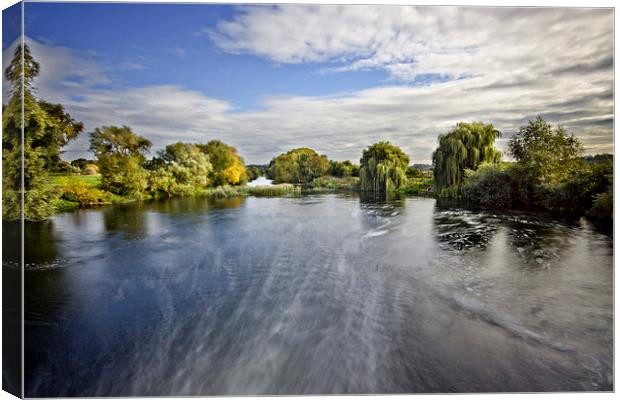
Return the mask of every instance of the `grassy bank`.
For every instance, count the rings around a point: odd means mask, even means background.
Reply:
[[[100,188],[101,180],[101,175],[55,175],[50,177],[50,183],[56,196],[55,208],[58,212],[82,208],[141,200],[147,200],[153,198],[166,197],[161,194],[133,196],[129,195],[124,196],[111,193]],[[268,196],[282,196],[301,193],[301,186],[289,184],[279,184],[275,185],[255,186],[231,186],[227,185],[196,191],[193,195],[206,196],[216,198],[227,198],[249,196],[263,197]]]

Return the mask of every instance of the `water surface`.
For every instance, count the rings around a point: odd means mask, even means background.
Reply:
[[[243,198],[218,201],[190,198],[78,211],[55,216],[48,223],[27,225],[26,318],[26,396],[202,395],[612,390],[612,240],[582,220],[573,225],[524,214],[495,214],[440,206],[431,198],[409,198],[380,202],[347,195],[316,195],[291,198]]]

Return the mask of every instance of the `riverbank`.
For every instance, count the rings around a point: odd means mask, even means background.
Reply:
[[[226,198],[252,196],[260,197],[273,196],[282,196],[312,192],[358,191],[357,178],[320,177],[307,186],[297,185],[288,183],[257,185],[242,185],[236,186],[226,185],[196,190],[184,196],[168,196],[160,193],[150,194],[139,194],[119,195],[100,189],[101,175],[56,175],[51,177],[50,184],[56,197],[54,206],[57,212],[69,211],[81,208],[86,208],[145,200],[149,200],[176,197],[201,196],[216,198]]]

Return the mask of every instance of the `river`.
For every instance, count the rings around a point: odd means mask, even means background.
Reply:
[[[140,203],[62,213],[45,223],[26,225],[26,325],[25,338],[26,396],[96,396],[393,393],[613,390],[613,294],[612,239],[583,220],[571,224],[528,214],[473,211],[438,204],[434,199],[410,197],[387,201],[360,199],[357,195],[327,194],[284,198],[240,198],[215,201],[199,197]]]

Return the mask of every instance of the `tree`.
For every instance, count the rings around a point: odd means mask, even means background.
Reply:
[[[355,164],[348,160],[342,162],[330,160],[329,163],[329,175],[337,177],[341,177],[358,176],[359,174],[359,165]]]
[[[466,169],[475,170],[481,163],[499,163],[501,159],[501,152],[494,147],[495,139],[501,135],[491,124],[459,122],[455,129],[444,135],[439,135],[439,146],[433,154],[433,172],[436,188],[445,195],[457,195],[463,183]]]
[[[364,150],[360,162],[360,187],[362,191],[371,192],[391,192],[407,184],[406,170],[409,163],[409,157],[398,147],[393,145],[388,142],[380,142],[370,146]]]
[[[145,155],[151,147],[151,142],[147,139],[133,133],[129,127],[104,126],[96,129],[90,135],[90,151],[96,156],[101,175],[101,187],[114,193],[124,195],[138,195],[144,191],[148,184],[148,172],[144,169]]]
[[[329,167],[329,161],[326,156],[320,155],[315,151],[309,148],[296,148],[284,154],[281,154],[272,160],[268,168],[270,171],[269,175],[271,179],[274,179],[276,183],[292,183],[307,184],[317,178],[327,174]]]
[[[575,136],[566,132],[560,125],[553,130],[552,125],[539,116],[535,119],[529,121],[527,125],[520,128],[519,132],[509,140],[509,151],[520,165],[536,183],[555,185],[566,180],[572,172],[580,168],[584,161],[580,158],[583,151],[583,146]]]
[[[84,127],[83,123],[75,120],[66,112],[61,104],[55,104],[45,101],[39,101],[39,105],[45,113],[47,118],[46,121],[45,135],[37,141],[36,145],[46,148],[45,156],[46,160],[45,168],[49,171],[57,171],[60,160],[61,148],[73,140],[83,131]]]
[[[48,170],[57,168],[60,157],[60,149],[82,131],[83,125],[65,114],[64,107],[35,99],[30,85],[40,70],[40,66],[31,55],[29,47],[25,45],[16,48],[13,59],[5,71],[5,76],[12,86],[10,100],[3,110],[3,218],[11,220],[21,219],[21,180],[23,174],[24,218],[30,221],[43,220],[53,213],[55,196],[52,188],[48,182]],[[22,140],[22,99],[23,103],[23,143]],[[24,169],[22,169],[22,149]]]
[[[203,189],[208,187],[210,183],[210,176],[212,172],[212,166],[209,160],[209,156],[204,153],[195,145],[187,143],[180,142],[166,146],[165,150],[159,152],[159,157],[161,161],[152,164],[159,166],[150,174],[150,190],[153,192],[162,192],[169,196],[182,195],[194,193],[198,190]]]
[[[246,183],[248,178],[243,158],[238,155],[236,148],[228,145],[218,140],[213,140],[205,144],[198,144],[196,145],[203,153],[208,155],[212,166],[211,179],[214,185],[236,185]]]

